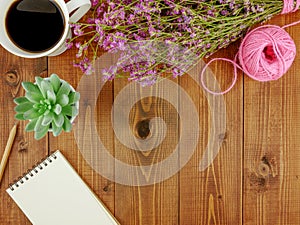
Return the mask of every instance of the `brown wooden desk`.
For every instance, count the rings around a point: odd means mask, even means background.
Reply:
[[[175,81],[192,97],[199,113],[201,132],[198,145],[192,158],[180,172],[160,183],[143,187],[124,186],[106,179],[99,175],[84,161],[75,141],[73,133],[64,133],[55,138],[51,135],[39,141],[34,140],[33,134],[24,132],[25,123],[21,122],[18,131],[0,189],[0,225],[25,225],[30,223],[5,191],[9,184],[35,163],[56,149],[60,149],[82,177],[123,225],[175,225],[224,224],[233,225],[242,224],[249,225],[268,224],[295,225],[300,224],[300,119],[300,58],[298,54],[294,63],[284,77],[277,81],[268,83],[259,83],[239,73],[237,85],[225,96],[227,111],[227,120],[225,138],[220,152],[211,166],[203,172],[198,172],[198,164],[207,143],[210,123],[210,114],[207,101],[200,88],[187,75]],[[177,114],[173,107],[167,102],[157,98],[147,99],[135,105],[131,113],[130,120],[134,133],[139,127],[140,121],[156,116],[163,116],[168,126],[168,132],[165,141],[153,151],[144,153],[129,150],[118,141],[113,133],[111,125],[111,108],[114,98],[127,83],[124,79],[106,84],[99,96],[97,117],[98,131],[105,145],[115,157],[127,163],[138,165],[142,163],[150,164],[167,157],[179,136]],[[35,59],[25,59],[13,56],[0,47],[0,131],[0,156],[2,156],[9,132],[14,123],[13,99],[23,94],[20,83],[24,80],[33,81],[36,74],[45,77],[55,72],[76,87],[82,75],[80,71],[71,65],[76,53],[71,50],[58,57]],[[231,82],[232,66],[222,62],[210,65],[223,88]],[[281,25],[297,20],[300,16],[299,12],[292,15],[279,16],[270,21],[270,23]],[[286,29],[294,39],[298,48],[297,53],[300,51],[300,25]],[[212,56],[233,57],[237,50],[238,42]],[[154,85],[153,92],[160,91]]]

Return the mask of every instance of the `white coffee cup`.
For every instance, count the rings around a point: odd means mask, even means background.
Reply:
[[[50,0],[53,2],[60,8],[64,18],[64,30],[60,39],[56,44],[49,49],[41,52],[33,52],[27,51],[17,46],[10,38],[7,32],[6,27],[6,17],[7,13],[11,6],[16,0],[2,0],[0,10],[0,44],[8,51],[18,56],[26,58],[37,58],[45,56],[54,56],[60,54],[66,50],[66,40],[71,37],[71,31],[69,23],[76,22],[84,16],[90,8],[91,4],[90,0],[71,0],[67,3],[63,0]]]

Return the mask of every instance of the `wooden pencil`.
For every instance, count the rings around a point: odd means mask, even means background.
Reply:
[[[17,129],[17,125],[15,122],[15,124],[11,130],[9,136],[2,158],[0,165],[0,184],[2,179],[4,172],[5,168],[9,157],[14,140],[16,135]]]

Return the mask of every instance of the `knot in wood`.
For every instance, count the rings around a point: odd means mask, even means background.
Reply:
[[[269,165],[264,163],[265,162],[261,162],[258,167],[258,171],[259,175],[261,175],[263,177],[268,177],[270,174],[270,169]]]
[[[220,141],[225,141],[223,140],[227,139],[227,132],[223,133],[220,133],[218,136],[218,137]]]
[[[5,79],[7,84],[11,86],[17,86],[19,83],[20,78],[19,77],[16,71],[12,70],[11,70],[7,72],[6,73]]]
[[[23,151],[27,151],[28,146],[28,142],[23,139],[19,142],[18,151],[22,152]]]
[[[136,133],[138,137],[138,138],[145,139],[150,135],[150,120],[148,119],[143,120],[139,121],[136,125]]]

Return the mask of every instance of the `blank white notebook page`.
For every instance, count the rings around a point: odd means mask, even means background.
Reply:
[[[32,176],[28,174],[5,191],[13,198],[13,199],[29,219],[34,225],[114,225],[119,224],[84,182],[61,153],[60,151],[56,151],[39,165],[43,168],[36,167],[37,174],[33,169]]]

